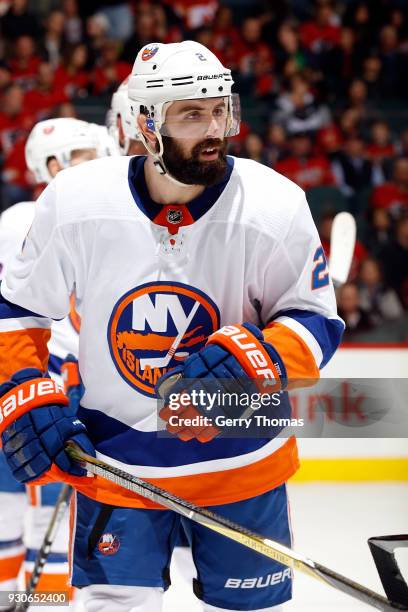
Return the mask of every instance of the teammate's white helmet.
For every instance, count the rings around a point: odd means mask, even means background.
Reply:
[[[233,82],[230,70],[224,67],[215,55],[204,46],[194,41],[185,41],[180,43],[165,44],[161,43],[152,43],[142,48],[137,55],[128,84],[128,94],[132,102],[131,106],[135,124],[137,114],[142,110],[147,116],[149,129],[155,132],[159,145],[159,151],[155,152],[141,133],[141,137],[146,147],[156,160],[155,165],[161,174],[167,174],[162,158],[163,150],[162,134],[166,136],[165,117],[169,103],[179,100],[201,99],[225,97],[228,99],[228,113],[224,136],[233,136],[239,133],[240,113],[239,96],[230,92]]]
[[[99,140],[96,133],[87,122],[72,118],[58,118],[42,121],[36,124],[29,135],[25,148],[25,156],[27,167],[33,172],[38,183],[49,183],[53,178],[48,170],[47,161],[50,157],[55,157],[62,168],[67,168],[70,164],[72,150],[91,149],[98,150]]]
[[[119,150],[121,155],[127,155],[130,144],[130,140],[138,140],[139,136],[137,128],[137,108],[132,116],[131,103],[128,96],[128,84],[129,76],[121,84],[112,97],[110,110],[107,115],[107,125],[109,133],[114,140]],[[119,130],[117,122],[117,117],[120,117],[125,141],[121,145],[119,134]]]
[[[92,129],[95,133],[98,140],[97,155],[98,158],[102,157],[111,156],[119,156],[119,151],[115,141],[110,134],[106,126],[92,123],[90,125]]]

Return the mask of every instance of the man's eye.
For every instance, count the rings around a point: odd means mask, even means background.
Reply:
[[[225,108],[223,107],[219,107],[214,110],[214,115],[218,117],[220,117],[224,115],[225,113]]]
[[[186,115],[186,119],[191,120],[195,120],[199,119],[200,115],[198,112],[191,112]]]

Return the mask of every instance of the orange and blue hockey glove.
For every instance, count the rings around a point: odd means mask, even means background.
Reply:
[[[251,397],[254,393],[270,394],[283,390],[286,385],[286,371],[280,356],[271,344],[265,341],[262,331],[253,324],[247,323],[241,325],[227,325],[211,335],[205,347],[185,360],[183,364],[169,371],[157,381],[156,392],[164,399],[164,406],[158,415],[167,422],[166,430],[176,435],[182,440],[187,441],[195,438],[202,442],[210,441],[221,433],[220,428],[215,425],[216,417],[221,415],[238,420],[248,410],[248,404],[243,405],[239,400],[232,406],[222,399],[230,394],[237,394],[238,398],[244,394]],[[182,400],[182,394],[186,394],[195,401],[189,402],[186,396]],[[177,411],[177,424],[171,418]],[[205,421],[201,418],[193,421],[196,416],[207,417]],[[220,398],[214,402],[210,397]],[[192,425],[192,421],[198,424]]]
[[[94,446],[89,439],[84,424],[76,417],[76,409],[70,406],[67,397],[57,383],[36,368],[26,368],[14,374],[10,380],[0,385],[0,429],[5,457],[16,480],[23,483],[35,481],[39,484],[47,483],[47,477],[52,476],[49,480],[64,480],[64,472],[74,476],[84,476],[86,472],[71,461],[63,448],[68,440],[73,440],[86,452],[95,456]]]

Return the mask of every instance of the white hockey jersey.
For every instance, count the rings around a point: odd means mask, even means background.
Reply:
[[[4,276],[9,263],[20,251],[34,219],[36,208],[36,203],[32,201],[26,201],[15,204],[4,211],[0,216],[0,279]],[[77,357],[78,349],[79,318],[72,307],[68,316],[62,320],[53,322],[51,338],[48,344],[50,355],[48,363],[48,368],[53,378],[59,380],[61,362],[70,353]]]
[[[209,335],[223,325],[250,321],[260,326],[279,353],[291,378],[315,377],[337,347],[344,327],[336,312],[335,298],[321,245],[303,191],[281,175],[253,161],[228,157],[228,171],[223,182],[205,191],[187,205],[160,206],[151,200],[144,179],[144,157],[102,158],[59,173],[38,200],[36,216],[21,253],[11,263],[1,289],[6,342],[8,363],[0,371],[3,379],[20,367],[46,365],[44,346],[49,319],[61,319],[69,313],[71,292],[75,290],[77,309],[81,317],[79,356],[80,371],[85,388],[80,414],[100,458],[202,505],[227,503],[260,494],[286,481],[299,467],[295,439],[216,439],[206,444],[158,436],[156,431],[164,426],[158,418],[154,386],[159,376],[191,353],[203,347]],[[75,479],[77,488],[92,497],[112,504],[151,507],[152,504],[99,479]],[[168,351],[177,338],[176,352]]]

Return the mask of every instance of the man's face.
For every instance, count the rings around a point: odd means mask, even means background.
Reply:
[[[167,111],[164,127],[163,144],[164,148],[163,160],[170,174],[184,184],[211,186],[221,181],[226,172],[226,153],[227,143],[225,139],[225,135],[228,113],[227,100],[223,98],[204,99],[179,101],[173,102]]]

